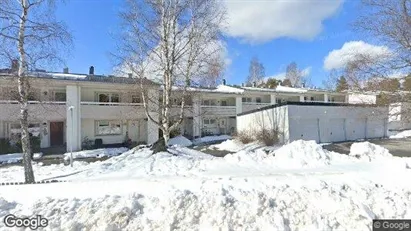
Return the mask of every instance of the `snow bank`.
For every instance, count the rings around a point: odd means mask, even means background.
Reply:
[[[231,136],[227,135],[221,135],[217,136],[207,136],[196,139],[193,142],[194,144],[198,144],[214,142],[222,141],[227,140],[232,138]]]
[[[366,160],[370,161],[380,159],[392,158],[392,156],[389,152],[389,150],[385,148],[378,145],[373,144],[369,142],[363,142],[359,143],[353,143],[350,148],[350,152],[349,155],[355,157],[359,159]]]
[[[389,137],[391,139],[398,139],[411,137],[411,130],[406,130],[404,131],[403,131]]]
[[[168,141],[168,145],[172,146],[173,145],[177,145],[185,147],[193,145],[192,144],[192,142],[188,139],[183,136],[178,136],[173,138],[172,138]]]
[[[223,143],[217,144],[210,146],[211,149],[215,149],[223,151],[233,152],[237,152],[244,148],[246,146],[242,142],[234,139],[230,139],[228,140],[221,142]]]
[[[77,152],[73,152],[73,158],[75,159],[88,158],[98,158],[115,156],[119,155],[129,150],[128,148],[122,147],[120,148],[106,148],[102,149],[86,150]],[[68,153],[64,154],[64,159],[68,160],[70,157],[71,153]]]
[[[16,163],[22,160],[23,158],[23,153],[14,153],[12,154],[1,154],[0,157],[0,163],[8,163],[8,164],[12,163]],[[43,153],[34,153],[33,156],[34,159],[40,159],[43,155]]]
[[[329,151],[323,149],[321,145],[318,144],[314,141],[309,141],[297,140],[278,149],[272,153],[275,157],[276,161],[281,162],[282,165],[295,166],[309,166],[326,165],[330,164],[331,159],[332,159],[331,155]]]

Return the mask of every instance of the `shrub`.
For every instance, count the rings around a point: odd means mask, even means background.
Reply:
[[[30,140],[31,150],[32,154],[40,151],[41,141],[40,137],[36,136],[30,135]],[[16,144],[18,150],[22,152],[22,146],[21,139],[19,139]]]
[[[240,132],[236,134],[235,135],[236,138],[244,144],[252,143],[250,142],[254,141],[254,139],[251,132],[247,132],[241,131],[243,132]]]
[[[0,139],[0,154],[6,154],[13,153],[17,151],[18,151],[12,144],[11,146],[10,140],[5,138],[1,138],[3,139]]]
[[[82,145],[82,150],[89,150],[94,149],[94,142],[91,140],[87,137],[87,136],[83,138]]]
[[[279,135],[277,130],[273,129],[260,129],[256,134],[256,139],[261,142],[265,144],[267,146],[271,146],[275,144],[279,143]]]

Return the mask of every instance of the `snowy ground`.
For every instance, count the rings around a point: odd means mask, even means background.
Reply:
[[[411,130],[406,130],[401,132],[400,132],[394,135],[392,135],[391,134],[390,139],[399,139],[411,137]]]
[[[0,157],[0,164],[4,163],[8,163],[8,164],[12,163],[16,163],[20,161],[22,161],[23,155],[23,153],[13,153],[11,154],[1,154]],[[40,159],[43,155],[43,153],[34,153],[33,155],[33,159]]]
[[[350,155],[343,155],[327,151],[313,141],[296,141],[282,147],[267,149],[254,144],[245,145],[231,141],[227,141],[223,144],[214,147],[237,152],[221,159],[185,147],[173,146],[168,153],[161,153],[154,155],[147,149],[131,150],[102,162],[89,163],[76,162],[73,168],[61,165],[42,166],[35,164],[34,169],[37,181],[67,175],[59,178],[72,182],[38,185],[8,186],[0,186],[0,218],[10,213],[25,216],[32,216],[39,214],[49,219],[50,223],[46,230],[248,230],[371,230],[371,220],[377,218],[411,218],[411,169],[411,158],[392,157],[386,149],[366,142],[353,144]],[[22,167],[0,168],[0,182],[22,181],[23,177]],[[4,229],[4,224],[0,222],[0,230]]]

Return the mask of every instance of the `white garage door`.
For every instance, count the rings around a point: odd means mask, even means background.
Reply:
[[[290,135],[291,141],[296,140],[302,139],[303,140],[314,140],[319,143],[318,130],[318,123],[317,119],[290,119],[290,125],[291,130],[290,131]]]
[[[385,125],[385,120],[373,119],[369,119],[367,125],[367,138],[379,138],[384,137],[385,133],[386,126]]]
[[[329,129],[330,135],[329,133],[330,141],[333,142],[337,142],[344,141],[346,140],[345,133],[344,119],[330,119],[329,122]]]
[[[351,120],[347,120],[346,132],[348,141],[349,140],[352,140],[365,139],[366,119],[359,119],[353,120],[355,119],[349,119]]]

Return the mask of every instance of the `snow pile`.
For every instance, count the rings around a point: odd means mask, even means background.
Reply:
[[[193,145],[192,144],[192,142],[188,139],[183,136],[178,136],[173,138],[172,138],[168,141],[168,145],[173,146],[173,145],[177,145],[185,147]]]
[[[362,142],[360,143],[353,143],[350,148],[350,152],[349,155],[357,158],[363,160],[371,161],[380,159],[381,160],[389,158],[391,160],[392,156],[387,149],[378,145],[373,144],[369,142]]]
[[[227,140],[222,142],[222,143],[210,146],[211,149],[215,149],[223,151],[236,152],[237,152],[243,149],[246,145],[242,143],[242,142],[235,139],[231,139]]]
[[[272,152],[272,155],[274,155],[277,162],[280,162],[281,165],[299,167],[308,166],[329,165],[332,158],[330,152],[323,149],[321,145],[318,144],[314,141],[310,141],[298,140],[290,143]]]
[[[407,130],[400,132],[394,135],[390,136],[390,139],[398,139],[411,137],[411,130]]]
[[[1,154],[0,157],[0,164],[3,163],[11,164],[12,163],[17,163],[21,161],[22,161],[23,157],[23,153],[15,153],[11,154]],[[34,159],[40,159],[43,155],[43,153],[34,153],[33,156]]]
[[[119,155],[125,152],[130,149],[123,147],[119,148],[107,148],[101,149],[87,150],[75,152],[73,152],[73,158],[75,159],[88,158],[98,158],[115,156]],[[64,154],[64,159],[66,160],[70,159],[71,153],[68,153]]]
[[[197,145],[200,144],[206,143],[217,142],[227,140],[232,138],[231,136],[227,135],[219,135],[217,136],[207,136],[199,138],[194,140],[193,143]]]
[[[122,184],[116,183],[116,188],[121,187],[129,193],[115,194],[111,193],[105,196],[61,197],[55,196],[38,200],[30,203],[15,202],[0,197],[0,215],[12,214],[31,217],[40,214],[49,220],[49,225],[43,230],[88,230],[92,231],[107,230],[275,230],[369,230],[372,219],[384,217],[400,219],[405,219],[411,216],[411,203],[404,203],[411,200],[411,194],[408,188],[391,188],[381,187],[377,184],[359,184],[354,182],[334,183],[332,179],[327,182],[316,181],[315,183],[308,179],[290,180],[292,184],[276,179],[262,183],[258,178],[251,181],[230,181],[208,180],[200,182],[190,181],[186,182],[186,186],[173,187],[169,179],[163,179],[158,183],[153,182],[145,183],[141,181],[131,182],[127,181]],[[79,186],[66,183],[59,185],[65,189],[69,186],[76,190],[82,190]],[[32,185],[39,190],[42,186],[50,189],[52,185]],[[102,187],[107,190],[103,185],[91,184],[90,189]],[[4,223],[0,221],[0,230],[7,229]],[[128,191],[131,187],[134,191]]]

